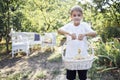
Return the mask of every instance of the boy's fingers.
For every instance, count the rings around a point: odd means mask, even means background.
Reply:
[[[76,34],[74,32],[71,37],[72,37],[72,40],[75,40],[76,38]]]
[[[83,34],[79,34],[78,38],[79,40],[83,40],[84,36]]]

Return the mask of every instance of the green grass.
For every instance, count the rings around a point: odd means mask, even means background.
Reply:
[[[61,54],[57,53],[53,53],[46,59],[50,62],[60,62],[62,58],[61,59]]]
[[[46,78],[46,74],[47,75],[45,71],[42,71],[36,74],[36,78],[41,79],[42,79]]]
[[[6,48],[5,44],[0,44],[0,60],[1,60],[8,57],[9,55],[6,50]],[[9,49],[10,51],[9,52],[11,51],[11,44],[9,44]]]
[[[53,71],[52,72],[53,75],[57,75],[61,72],[59,70],[55,70]]]
[[[5,53],[6,51],[6,45],[4,44],[0,44],[0,53]],[[12,46],[11,48],[11,44],[9,44],[9,50],[11,50]]]
[[[4,45],[0,45],[0,53],[6,52],[6,46]]]
[[[0,79],[5,80],[20,80],[24,78],[27,78],[29,76],[22,73],[15,73],[17,74],[11,75]]]

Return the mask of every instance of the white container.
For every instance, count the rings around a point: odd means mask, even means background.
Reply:
[[[69,59],[65,58],[64,49],[62,49],[62,58],[64,65],[65,68],[71,70],[87,70],[91,68],[92,66],[93,61],[94,63],[95,58],[94,54],[94,50],[90,45],[90,49],[93,50],[90,52],[92,52],[91,56],[90,54],[88,58],[87,56],[87,58],[78,60],[74,59]],[[65,46],[64,44],[63,48]]]

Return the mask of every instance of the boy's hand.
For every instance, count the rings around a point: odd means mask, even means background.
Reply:
[[[70,35],[72,38],[72,40],[75,40],[77,37],[75,33],[73,33]]]
[[[78,36],[78,40],[83,40],[83,39],[85,36],[85,34],[79,34]]]

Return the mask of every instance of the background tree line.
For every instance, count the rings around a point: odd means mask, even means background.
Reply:
[[[83,3],[81,1],[69,0],[0,0],[0,41],[5,40],[6,40],[6,48],[8,51],[8,44],[10,40],[10,35],[9,37],[10,29],[12,28],[17,31],[32,32],[36,32],[41,33],[55,31],[60,27],[69,22],[70,22],[70,18],[69,9],[76,4],[81,6],[83,8],[84,12],[84,21],[89,22],[91,23],[92,27],[93,28],[98,32],[105,42],[109,39],[114,38],[120,38],[120,1],[118,0],[93,0],[93,2],[89,2]]]

